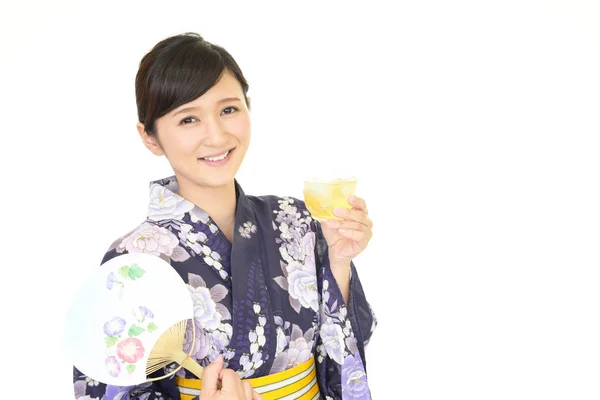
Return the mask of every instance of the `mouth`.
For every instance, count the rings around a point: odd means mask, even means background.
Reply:
[[[220,165],[225,163],[229,160],[231,155],[235,149],[235,148],[226,151],[220,154],[217,154],[209,156],[198,158],[199,161],[202,161],[211,165]]]

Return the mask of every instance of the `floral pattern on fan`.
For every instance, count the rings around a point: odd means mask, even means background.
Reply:
[[[137,362],[143,358],[146,350],[138,336],[146,334],[151,334],[159,328],[153,321],[154,315],[151,310],[143,306],[138,306],[132,312],[133,319],[128,322],[125,319],[118,316],[111,319],[104,324],[105,341],[107,349],[107,355],[105,362],[107,370],[111,376],[118,377],[122,370],[123,365],[125,369],[130,375],[135,371]]]
[[[137,362],[143,359],[146,351],[139,335],[150,334],[159,328],[153,321],[154,315],[151,310],[143,306],[137,306],[132,311],[132,318],[128,321],[120,316],[115,316],[104,324],[105,343],[108,350],[105,362],[108,373],[114,377],[118,377],[124,368],[130,375],[135,371]],[[106,287],[110,290],[117,290],[119,294],[119,300],[123,298],[125,284],[126,280],[134,280],[142,278],[146,271],[136,264],[121,266],[116,272],[110,272],[107,278]]]
[[[146,271],[140,267],[136,263],[131,265],[125,265],[120,267],[117,271],[118,274],[114,274],[116,273],[111,271],[107,278],[106,285],[109,290],[117,290],[119,294],[119,298],[122,299],[126,280],[135,280],[143,277]]]

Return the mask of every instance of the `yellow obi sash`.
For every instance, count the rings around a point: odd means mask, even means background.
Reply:
[[[250,382],[253,389],[260,394],[266,400],[282,399],[289,400],[314,400],[319,399],[319,390],[317,381],[314,356],[311,359],[304,363],[288,370],[262,377],[243,380]],[[202,380],[174,377],[180,393],[180,400],[190,400],[199,395],[202,384]]]

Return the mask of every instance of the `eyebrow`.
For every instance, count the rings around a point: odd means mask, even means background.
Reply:
[[[173,118],[179,114],[193,110],[196,110],[202,108],[198,106],[195,107],[193,106],[191,107],[187,107],[179,110],[173,114]],[[226,98],[223,98],[216,103],[220,104],[228,102],[238,101],[241,102],[241,99],[238,97],[230,97]]]

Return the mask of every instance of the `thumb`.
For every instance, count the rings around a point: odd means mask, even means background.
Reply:
[[[264,400],[264,399],[258,392],[254,391],[252,391],[252,400]]]
[[[220,373],[223,368],[223,359],[220,354],[211,364],[204,368],[204,371],[202,377],[202,393],[206,393],[207,395],[211,396],[217,393],[218,389],[218,378]]]

